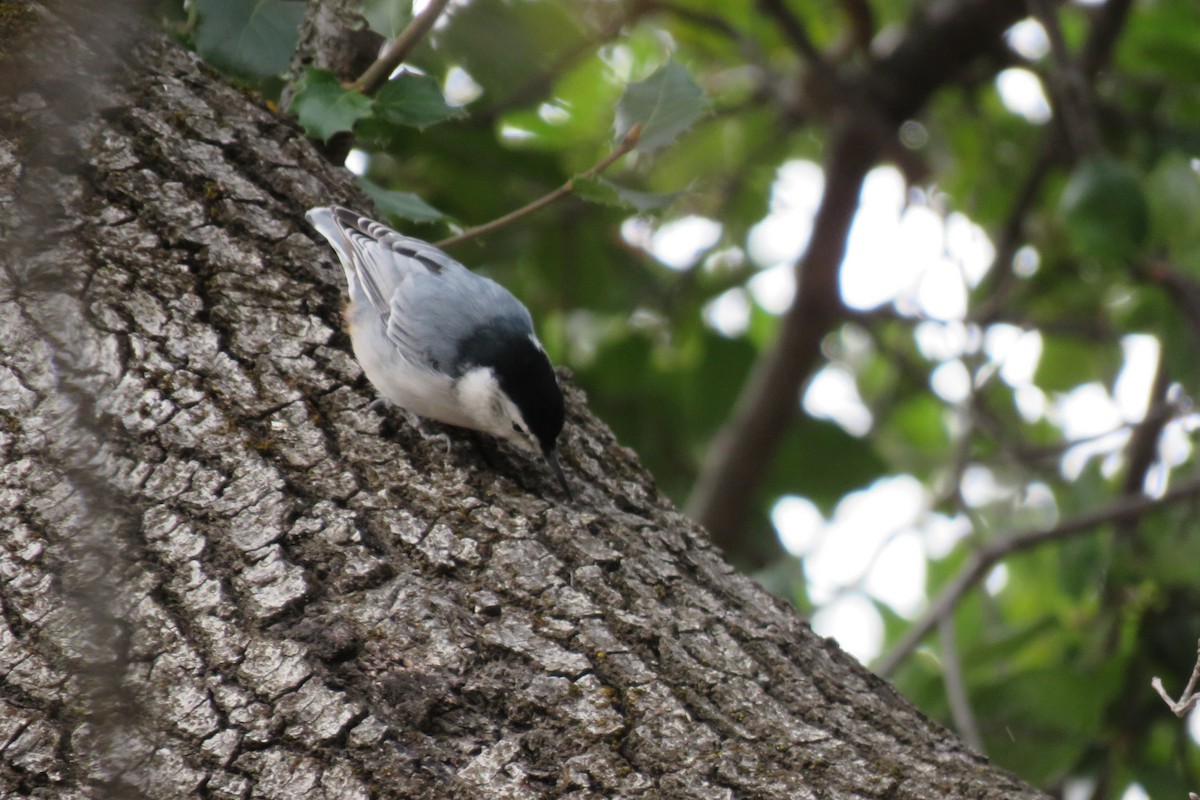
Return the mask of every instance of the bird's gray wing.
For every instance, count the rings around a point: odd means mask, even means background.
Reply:
[[[482,328],[501,326],[533,336],[532,320],[524,305],[500,285],[459,265],[459,269],[414,274],[399,287],[392,297],[387,329],[388,338],[405,357],[457,378],[468,365],[460,363],[462,343]]]

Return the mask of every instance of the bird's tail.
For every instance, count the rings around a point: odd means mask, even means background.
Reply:
[[[357,271],[354,265],[351,247],[341,227],[335,220],[335,207],[314,207],[306,212],[305,218],[332,246],[337,255],[346,275],[351,299],[356,301],[365,298],[363,288],[358,280]]]

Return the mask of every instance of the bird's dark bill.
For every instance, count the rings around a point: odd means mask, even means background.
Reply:
[[[557,460],[555,451],[552,450],[545,453],[545,458],[555,474],[568,498],[573,500],[573,495],[566,480],[565,476]]]

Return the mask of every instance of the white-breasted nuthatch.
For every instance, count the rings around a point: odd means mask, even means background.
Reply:
[[[556,443],[564,423],[564,401],[553,368],[536,336],[528,309],[502,286],[471,271],[430,244],[400,234],[386,226],[345,208],[334,206],[309,209],[305,218],[331,243],[345,271],[350,295],[345,318],[355,355],[371,383],[386,399],[421,417],[488,433],[544,456],[568,495],[572,495],[556,457]]]

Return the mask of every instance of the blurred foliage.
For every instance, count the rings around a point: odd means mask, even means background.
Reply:
[[[635,121],[644,122],[643,146],[597,178],[580,179],[578,195],[453,251],[466,264],[503,282],[529,305],[551,357],[573,369],[594,410],[638,453],[668,495],[683,503],[709,444],[778,323],[744,288],[769,264],[754,264],[747,245],[752,228],[770,213],[777,170],[791,159],[821,160],[827,128],[803,109],[803,63],[774,19],[744,0],[681,0],[621,3],[598,0],[473,0],[455,4],[399,75],[372,99],[347,89],[330,73],[311,69],[299,78],[292,110],[317,139],[352,131],[367,163],[364,188],[404,231],[429,240],[501,216],[578,177],[613,150]],[[807,496],[828,518],[851,493],[884,475],[912,474],[926,487],[926,519],[966,520],[972,533],[925,563],[930,596],[954,578],[979,542],[1102,507],[1124,493],[1166,485],[1195,470],[1190,403],[1200,377],[1200,178],[1200,6],[1191,0],[1136,3],[1118,33],[1110,65],[1088,84],[1102,156],[1074,157],[1053,122],[1038,125],[1007,109],[992,81],[971,76],[932,97],[920,118],[911,153],[929,168],[929,184],[912,188],[910,203],[968,216],[997,242],[1016,231],[1014,264],[997,264],[971,291],[966,319],[924,324],[919,309],[898,302],[862,316],[829,341],[829,359],[851,374],[872,421],[866,434],[803,415],[787,432],[734,562],[771,556],[757,577],[812,612],[804,559],[783,555],[768,514],[782,494]],[[1132,523],[1106,525],[1004,560],[1003,580],[967,594],[953,615],[961,678],[988,757],[1053,790],[1081,779],[1101,798],[1116,798],[1135,780],[1156,798],[1200,790],[1200,751],[1148,687],[1154,674],[1178,691],[1192,667],[1200,624],[1200,534],[1192,505],[1176,504]],[[1070,413],[1048,413],[1082,385],[1112,396],[1128,363],[1130,334],[1152,335],[1162,350],[1152,414],[1167,415],[1173,439],[1139,466],[1122,451],[1127,436],[1088,457],[1066,439]],[[301,4],[280,0],[193,0],[188,40],[210,61],[271,93],[294,45]],[[790,2],[791,12],[838,68],[860,69],[870,57],[852,45],[862,24],[892,37],[923,4],[874,2],[869,19],[845,17],[846,8]],[[930,714],[952,725],[944,655],[932,636],[893,676],[901,690]],[[720,222],[717,241],[670,267],[653,254],[673,223],[693,215]],[[1014,379],[987,345],[1007,327],[1039,335],[1040,355],[1031,380]],[[1078,54],[1101,9],[1066,4],[1057,12],[1065,41]],[[717,330],[706,312],[731,289],[750,305],[744,330]],[[412,15],[403,0],[367,0],[371,29],[395,34]],[[919,343],[921,323],[960,337],[959,351],[940,355]],[[934,374],[947,365],[968,375],[965,398],[933,391]],[[1044,79],[1060,68],[1051,55],[1012,54],[1003,66],[1022,66]],[[909,621],[877,600],[887,644],[901,637]],[[967,476],[983,474],[991,490],[972,493]],[[1117,430],[1137,437],[1137,419],[1124,419]]]

